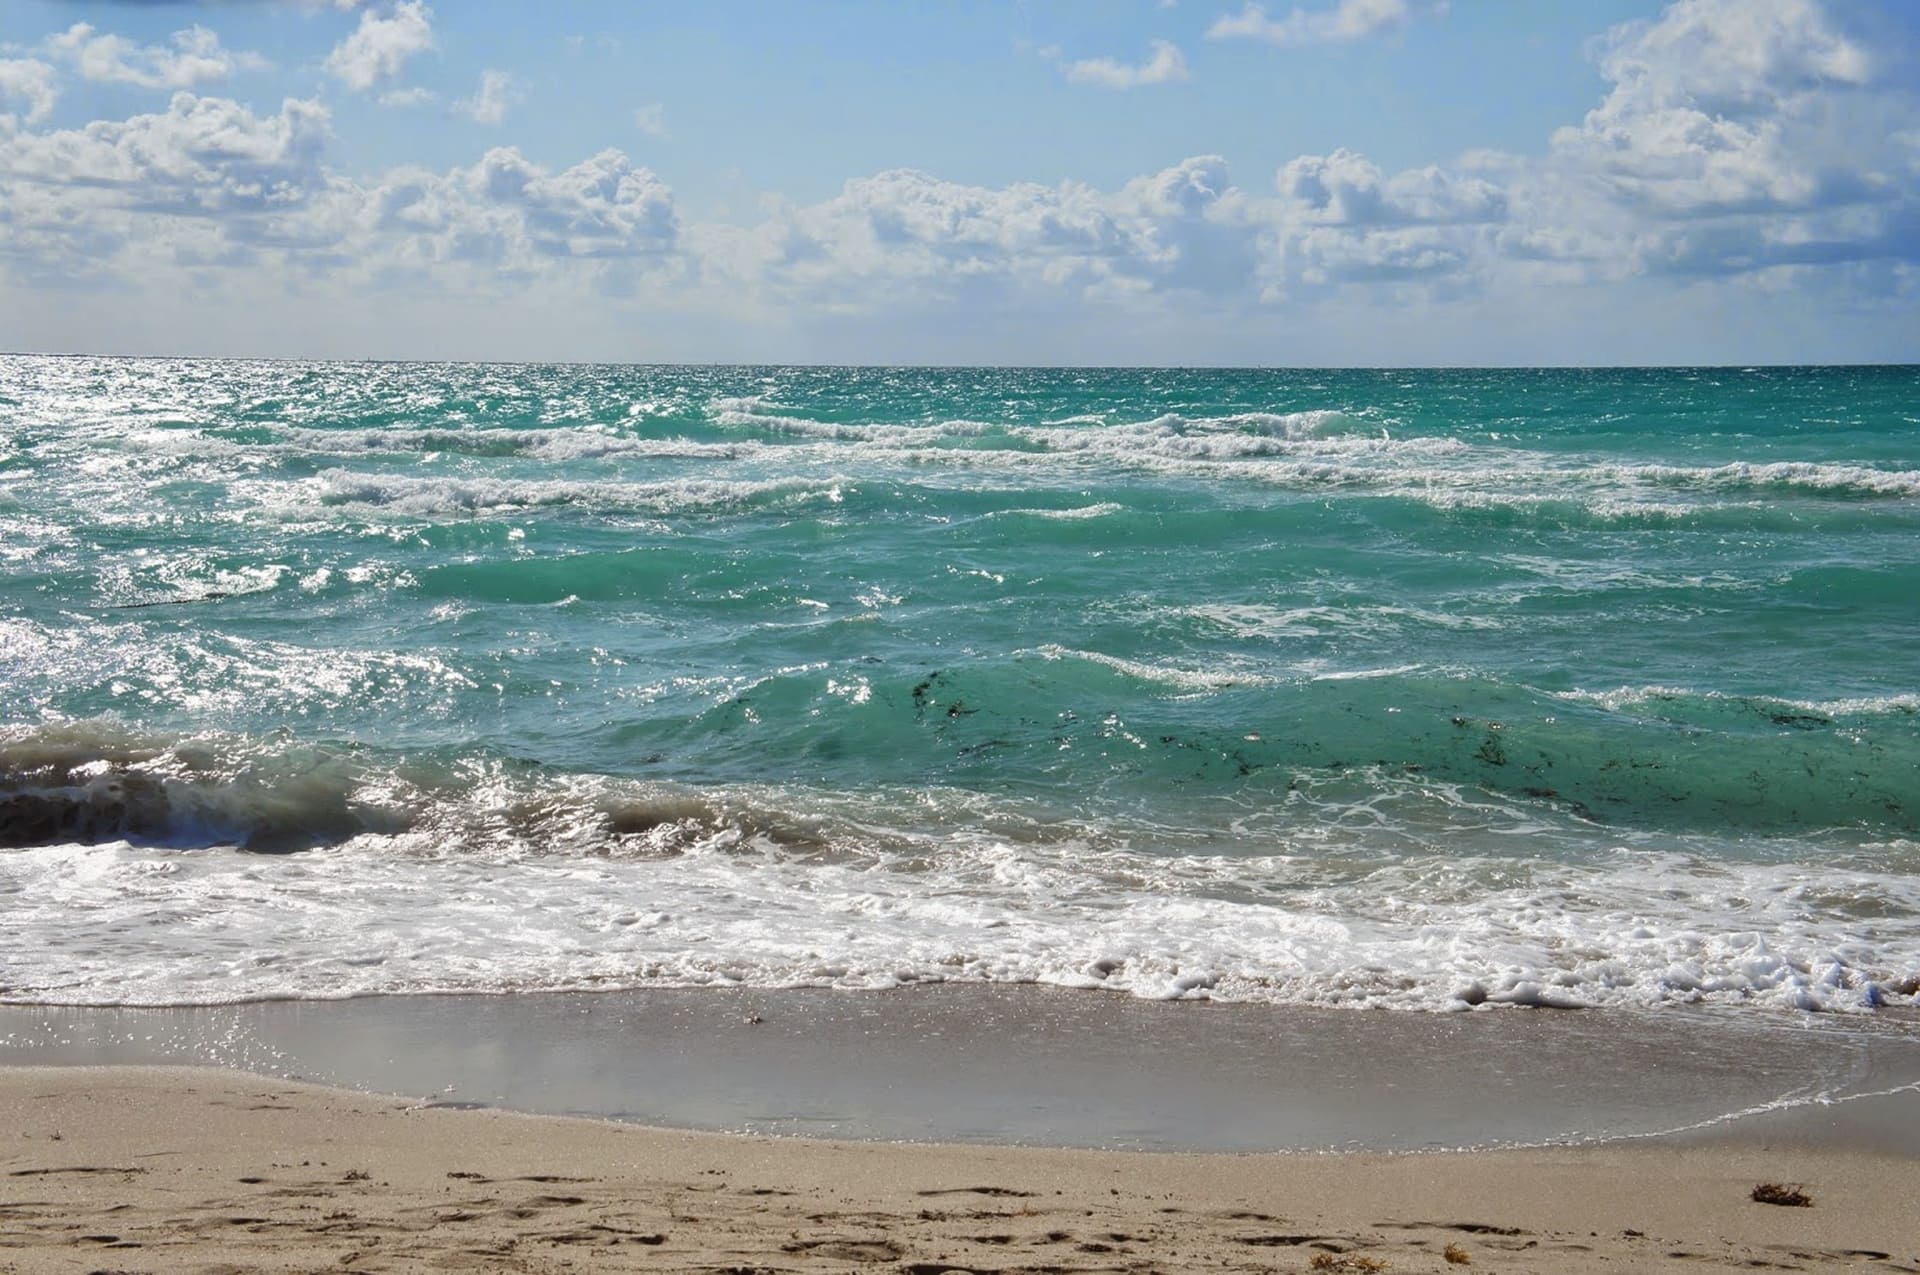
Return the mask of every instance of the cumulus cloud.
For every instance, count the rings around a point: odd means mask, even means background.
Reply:
[[[952,183],[915,170],[895,170],[847,182],[838,195],[815,205],[779,207],[762,225],[743,231],[707,226],[696,237],[708,269],[724,272],[729,285],[843,312],[950,302],[959,297],[1029,299],[1055,294],[1080,300],[1121,301],[1161,290],[1244,291],[1252,270],[1252,229],[1240,220],[1239,202],[1221,158],[1203,155],[1107,192],[1074,182],[1053,186],[1025,183],[999,188]]]
[[[1164,40],[1153,40],[1150,45],[1152,55],[1144,62],[1136,66],[1101,57],[1062,64],[1062,73],[1069,82],[1095,85],[1115,89],[1124,89],[1187,80],[1189,72],[1184,57],[1176,46]]]
[[[1430,166],[1389,175],[1357,153],[1339,148],[1327,156],[1302,156],[1281,167],[1273,181],[1279,199],[1272,209],[1271,255],[1267,268],[1268,296],[1278,298],[1303,285],[1314,287],[1347,283],[1452,279],[1457,287],[1480,271],[1494,241],[1494,227],[1508,216],[1506,192],[1483,179]]]
[[[1275,177],[1276,190],[1307,221],[1326,225],[1367,226],[1482,223],[1499,220],[1505,215],[1506,197],[1495,185],[1474,176],[1452,174],[1434,165],[1389,176],[1362,156],[1343,148],[1325,156],[1302,156],[1286,164]]]
[[[1908,77],[1891,68],[1812,0],[1678,0],[1656,19],[1613,28],[1598,46],[1597,65],[1611,88],[1582,121],[1553,133],[1549,160],[1527,179],[1530,200],[1548,194],[1562,211],[1561,223],[1584,232],[1585,244],[1610,243],[1611,258],[1632,271],[1696,278],[1715,274],[1781,277],[1863,260],[1920,261],[1920,167],[1897,139],[1920,122],[1920,108]],[[1551,243],[1543,224],[1528,241]]]
[[[126,84],[153,89],[191,89],[203,83],[223,81],[235,72],[265,69],[269,64],[256,54],[226,50],[214,32],[198,25],[175,33],[167,46],[142,46],[115,34],[98,32],[84,21],[49,39],[46,46],[52,55],[72,66],[82,79],[93,82]]]
[[[1823,10],[1811,0],[1767,0],[1757,3],[1722,0],[1678,0],[1657,19],[1625,23],[1608,32],[1599,64],[1604,75],[1617,86],[1609,96],[1609,105],[1630,99],[1647,105],[1667,105],[1686,100],[1713,114],[1739,115],[1774,107],[1788,95],[1833,84],[1862,85],[1871,77],[1871,60],[1866,50],[1832,28]]]
[[[1898,140],[1917,118],[1914,94],[1876,67],[1874,57],[1810,0],[1678,0],[1655,19],[1618,26],[1596,44],[1596,61],[1610,88],[1581,122],[1556,130],[1544,157],[1472,153],[1453,166],[1425,166],[1390,175],[1350,150],[1297,158],[1278,170],[1262,267],[1270,297],[1296,295],[1300,286],[1419,280],[1453,289],[1489,286],[1580,286],[1647,276],[1763,276],[1838,267],[1854,261],[1920,261],[1920,166]]]
[[[1598,66],[1613,88],[1579,125],[1559,129],[1551,139],[1557,153],[1601,181],[1614,196],[1658,215],[1678,215],[1802,207],[1860,196],[1875,177],[1862,169],[1856,143],[1835,126],[1845,118],[1845,93],[1869,83],[1871,62],[1865,50],[1836,32],[1811,0],[1680,0],[1655,22],[1628,23],[1609,32]]]
[[[0,168],[11,181],[94,190],[115,206],[150,212],[187,214],[286,206],[299,203],[322,182],[320,160],[330,132],[327,108],[314,101],[287,99],[276,115],[259,116],[233,100],[174,93],[165,112],[137,115],[123,121],[95,121],[81,129],[15,134],[0,151]]]
[[[480,83],[474,95],[454,102],[455,111],[473,121],[485,125],[496,126],[503,122],[510,103],[517,95],[513,77],[504,71],[489,69],[482,71]]]
[[[258,115],[233,101],[198,97],[185,91],[174,94],[166,110],[117,121],[96,121],[80,129],[0,134],[0,243],[0,257],[12,275],[64,290],[106,280],[123,287],[156,280],[185,261],[247,265],[256,245],[275,241],[284,226],[310,214],[330,183],[320,164],[329,136],[327,110],[317,102],[289,98],[275,114]]]
[[[57,99],[53,68],[46,63],[31,59],[0,59],[0,103],[11,101],[25,102],[25,122],[30,125],[42,122],[50,115]]]
[[[548,169],[510,148],[489,149],[476,164],[444,171],[397,168],[370,184],[357,183],[328,167],[329,113],[316,101],[289,100],[274,114],[256,114],[239,103],[181,92],[160,112],[68,130],[0,132],[0,220],[10,231],[0,242],[0,273],[61,289],[87,286],[88,280],[157,281],[184,269],[204,280],[224,269],[243,268],[248,278],[329,279],[362,291],[398,282],[425,295],[488,295],[543,279],[564,282],[571,261],[577,278],[606,291],[616,271],[621,287],[675,266],[681,228],[672,193],[652,172],[610,149],[564,169]]]
[[[402,0],[383,16],[370,9],[363,12],[357,29],[333,48],[325,63],[325,69],[355,91],[366,92],[396,77],[411,58],[434,47],[432,12],[422,0]]]
[[[474,193],[520,216],[527,241],[542,255],[568,257],[627,257],[657,255],[674,247],[679,222],[670,190],[648,168],[636,166],[619,150],[610,148],[553,175],[522,157],[515,149],[492,150],[462,178]]]
[[[634,125],[640,131],[650,136],[663,139],[670,136],[665,119],[665,109],[664,104],[656,102],[637,108],[634,113]]]
[[[363,231],[355,250],[362,264],[404,278],[410,271],[439,288],[466,285],[489,291],[560,278],[584,269],[583,285],[605,290],[613,277],[626,287],[645,272],[672,271],[677,260],[680,230],[673,194],[653,173],[612,148],[557,173],[537,165],[512,148],[494,148],[473,165],[442,173],[416,169],[391,172],[377,187],[361,193],[357,220]],[[451,275],[466,267],[478,273]]]
[[[1297,7],[1281,18],[1271,18],[1262,5],[1249,1],[1238,15],[1221,15],[1206,31],[1209,39],[1249,38],[1279,45],[1294,45],[1357,40],[1407,21],[1411,14],[1406,0],[1339,0],[1329,8],[1309,9]]]

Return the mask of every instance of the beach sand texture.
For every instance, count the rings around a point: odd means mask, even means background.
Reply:
[[[1184,1270],[1389,1271],[1920,1270],[1920,1160],[1856,1150],[1759,1142],[1688,1146],[1659,1143],[1414,1155],[1190,1155],[764,1139],[435,1106],[207,1068],[0,1068],[0,1269],[11,1271],[757,1271],[1046,1272]],[[1813,1207],[1767,1206],[1749,1197],[1762,1180],[1801,1185]]]

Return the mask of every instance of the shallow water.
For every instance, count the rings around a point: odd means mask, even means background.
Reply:
[[[969,986],[875,993],[783,989],[660,989],[594,994],[370,997],[341,1002],[285,1001],[169,1009],[0,1007],[0,1065],[207,1064],[412,1097],[427,1105],[479,1106],[701,1129],[818,1137],[1208,1151],[1418,1151],[1635,1140],[1749,1141],[1912,1154],[1920,1133],[1920,1019],[1905,1009],[1877,1015],[1767,1016],[1715,1007],[1563,1014],[1362,1014],[1303,1006],[1170,1004],[1033,987]]]

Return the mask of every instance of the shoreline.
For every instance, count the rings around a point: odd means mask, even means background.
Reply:
[[[19,1271],[396,1270],[900,1270],[910,1275],[1220,1269],[1566,1272],[1727,1269],[1920,1270],[1910,1212],[1920,1159],[1855,1149],[1657,1142],[1418,1155],[1188,1154],[833,1141],[692,1132],[489,1110],[464,1110],[211,1068],[0,1066],[0,1183],[0,1265]],[[1756,1184],[1774,1181],[1802,1186],[1813,1207],[1775,1207],[1748,1198]]]
[[[911,1143],[1023,1145],[1165,1152],[1405,1151],[1631,1143],[1789,1142],[1844,1151],[1920,1155],[1920,1021],[1906,1015],[1861,1020],[1677,1010],[1648,1013],[1501,1010],[1447,1015],[1136,1000],[1104,992],[969,984],[880,992],[714,989],[468,996],[412,996],[163,1009],[0,1006],[0,1065],[207,1065],[437,1103],[684,1129]]]

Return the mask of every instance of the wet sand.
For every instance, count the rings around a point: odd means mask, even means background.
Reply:
[[[1635,1142],[1596,1147],[1388,1155],[1201,1155],[828,1141],[659,1130],[615,1123],[451,1108],[212,1069],[67,1067],[0,1068],[0,1268],[12,1271],[712,1271],[1091,1272],[1153,1270],[1415,1271],[1920,1270],[1920,1230],[1912,1222],[1920,1159],[1825,1145]],[[1761,1180],[1800,1184],[1812,1207],[1768,1206],[1748,1198]]]
[[[158,1010],[0,1007],[0,1064],[207,1064],[364,1090],[541,1113],[617,1119],[655,1126],[847,1138],[1183,1151],[1424,1150],[1603,1141],[1660,1135],[1720,1136],[1788,1119],[1799,1137],[1897,1153],[1920,1151],[1920,1018],[1889,1013],[1864,1018],[1669,1009],[1650,1014],[1499,1011],[1453,1015],[1360,1012],[1299,1007],[1146,1002],[1107,993],[972,985],[879,992],[695,990],[542,995],[397,997]],[[1906,1089],[1912,1119],[1862,1118],[1851,1097]]]

